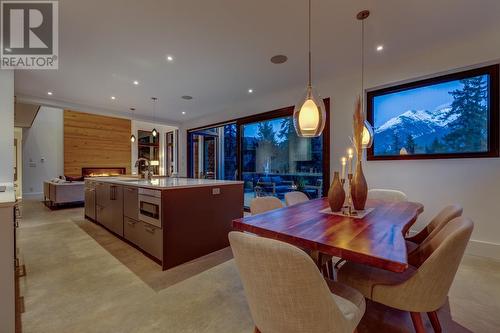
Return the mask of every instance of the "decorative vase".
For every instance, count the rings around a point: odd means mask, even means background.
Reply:
[[[364,210],[367,198],[368,192],[368,188],[367,183],[365,177],[363,173],[362,164],[360,159],[358,159],[354,176],[352,181],[351,188],[351,196],[353,205],[355,210]]]
[[[339,176],[339,172],[334,172],[334,179],[332,183],[328,192],[328,200],[330,207],[333,212],[337,212],[341,210],[344,204],[345,200],[345,192]]]

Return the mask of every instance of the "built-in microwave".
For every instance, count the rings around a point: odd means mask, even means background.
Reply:
[[[161,217],[162,210],[161,209],[161,191],[149,189],[139,188],[139,194],[138,198],[139,202],[139,220],[153,225],[159,228],[163,227],[162,226]]]

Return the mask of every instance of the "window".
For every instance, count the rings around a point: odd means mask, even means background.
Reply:
[[[151,161],[159,161],[160,156],[160,152],[159,135],[155,137],[153,136],[151,131],[138,130],[138,138],[137,142],[138,146],[138,158],[145,158]],[[159,166],[152,166],[153,172],[155,175],[159,175]],[[138,169],[139,174],[145,171],[148,168],[142,163],[139,170]]]
[[[287,192],[296,191],[301,191],[313,199],[321,197],[323,193],[323,137],[311,138],[301,138],[296,135],[291,115],[242,125],[242,179],[245,183],[245,205],[248,206],[253,198],[259,196],[275,196],[282,200]]]
[[[237,119],[229,122],[188,131],[188,176],[196,178],[213,178],[229,180],[244,180],[245,206],[248,207],[252,199],[258,196],[275,196],[283,200],[286,193],[292,191],[302,191],[312,199],[323,196],[327,191],[329,184],[329,127],[328,120],[323,135],[317,138],[300,138],[296,135],[293,123],[293,106],[244,118]],[[325,99],[325,104],[328,114],[329,106],[329,99]]]
[[[367,109],[368,119],[374,127],[374,142],[368,153],[368,160],[442,158],[477,157],[491,157],[498,156],[498,104],[498,65],[496,65],[419,81],[369,92],[367,96]]]

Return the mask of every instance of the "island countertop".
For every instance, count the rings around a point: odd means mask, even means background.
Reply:
[[[243,184],[243,181],[235,181],[219,180],[205,179],[183,178],[176,178],[166,177],[154,178],[151,180],[127,177],[90,177],[84,179],[99,182],[104,182],[127,186],[163,190],[179,189],[196,187],[217,186]]]

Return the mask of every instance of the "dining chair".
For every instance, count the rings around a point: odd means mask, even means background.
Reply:
[[[408,253],[415,251],[420,245],[431,240],[447,223],[457,217],[461,216],[463,212],[463,208],[457,204],[451,204],[442,209],[431,221],[431,222],[418,233],[411,237],[407,237],[406,240],[407,249]]]
[[[351,262],[344,264],[338,272],[338,280],[358,290],[367,298],[390,307],[409,312],[414,326],[417,333],[424,332],[424,327],[422,322],[421,313],[427,313],[435,332],[442,332],[436,310],[443,306],[471,235],[473,228],[473,223],[470,219],[463,217],[458,217],[448,223],[419,251],[421,262],[418,268],[411,266],[403,273],[395,273],[380,269]]]
[[[304,202],[309,201],[309,199],[305,193],[298,191],[293,191],[285,194],[285,202],[287,206],[290,206]]]
[[[285,207],[283,205],[283,204],[280,199],[277,198],[272,196],[267,196],[265,197],[259,197],[252,199],[251,203],[250,204],[250,211],[252,215],[255,215],[263,213],[268,211],[277,209]]]
[[[378,200],[388,202],[395,202],[408,201],[408,197],[407,196],[404,192],[396,190],[388,189],[370,189],[368,192],[368,197],[366,198],[373,200]]]
[[[238,232],[229,232],[229,239],[245,293],[255,325],[255,332],[270,333],[328,333],[342,332],[349,333],[354,332],[365,311],[365,301],[363,295],[350,287],[333,281],[324,279],[312,259],[300,249],[287,243],[279,241]]]

